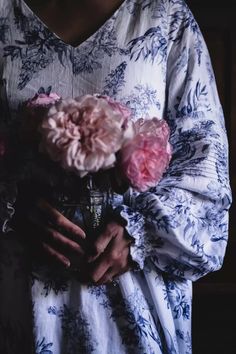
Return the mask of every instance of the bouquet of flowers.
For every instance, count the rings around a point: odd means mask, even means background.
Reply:
[[[22,133],[26,140],[37,143],[40,152],[47,156],[64,170],[83,179],[88,177],[91,185],[91,177],[103,171],[115,171],[116,186],[125,185],[143,193],[150,188],[156,186],[168,166],[171,156],[171,147],[169,143],[169,128],[166,122],[157,118],[147,119],[140,118],[135,122],[133,121],[131,111],[124,105],[107,96],[97,95],[87,95],[76,98],[61,99],[56,93],[46,94],[42,93],[37,95],[32,99],[26,102]],[[93,218],[99,208],[95,205],[92,209]],[[92,198],[93,188],[90,184],[90,197]],[[99,199],[96,193],[95,201]],[[99,222],[92,223],[98,226]],[[105,203],[101,199],[99,203]]]
[[[41,152],[45,153],[54,161],[60,164],[62,168],[83,177],[89,174],[115,167],[119,176],[133,188],[143,192],[157,184],[168,166],[171,156],[171,147],[169,143],[169,128],[165,120],[161,120],[157,118],[147,119],[140,118],[135,123],[131,118],[131,111],[122,104],[106,96],[96,95],[87,95],[73,99],[61,99],[57,94],[39,94],[27,102],[26,106],[25,135],[35,140],[36,132],[40,137],[39,147]]]

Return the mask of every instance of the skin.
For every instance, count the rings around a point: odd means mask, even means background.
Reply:
[[[113,278],[118,276],[130,269],[132,263],[130,259],[130,249],[131,239],[127,234],[124,227],[115,221],[111,220],[93,244],[88,245],[84,231],[67,219],[55,209],[45,200],[39,199],[21,219],[21,221],[18,226],[23,235],[27,235],[27,239],[36,253],[40,255],[40,260],[44,257],[48,261],[59,264],[67,268],[74,264],[80,269],[81,281],[87,283],[91,282],[98,285],[104,284],[110,282]],[[77,46],[98,29],[115,11],[122,4],[123,0],[48,0],[45,2],[37,0],[27,0],[26,2],[32,10],[47,26],[52,31],[65,42],[73,46]]]
[[[59,211],[54,208],[44,199],[38,199],[34,204],[29,206],[28,210],[24,209],[15,225],[17,230],[22,234],[30,247],[32,254],[45,262],[68,268],[75,265],[79,272],[79,276],[82,283],[91,283],[99,285],[111,282],[113,278],[118,276],[129,270],[132,266],[132,262],[130,256],[130,245],[132,240],[127,234],[124,227],[115,221],[110,221],[106,226],[103,231],[93,242],[87,240],[85,232],[79,227],[63,216]]]
[[[49,0],[45,1],[33,0],[27,0],[25,1],[37,16],[46,24],[49,29],[55,33],[65,42],[73,46],[77,46],[97,30],[115,11],[122,3],[125,0],[79,0]]]

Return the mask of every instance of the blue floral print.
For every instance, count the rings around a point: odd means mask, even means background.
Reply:
[[[130,59],[136,60],[142,59],[145,61],[149,59],[153,64],[155,60],[162,62],[166,58],[167,44],[167,40],[163,37],[162,32],[160,26],[156,26],[158,27],[148,29],[143,35],[139,37],[134,39],[128,43],[128,50],[130,54]]]
[[[44,69],[54,61],[54,55],[58,57],[59,62],[63,65],[65,56],[67,56],[67,47],[36,19],[32,16],[27,17],[20,11],[18,7],[14,7],[15,17],[16,28],[22,33],[22,40],[16,40],[16,45],[6,45],[4,48],[4,55],[10,57],[12,61],[21,59],[21,68],[19,78],[18,88],[23,89],[27,84],[39,71]]]
[[[63,330],[63,336],[64,342],[63,349],[63,353],[68,354],[74,354],[78,353],[78,348],[81,353],[91,353],[95,352],[95,348],[97,344],[97,342],[93,340],[92,335],[92,325],[84,319],[81,311],[68,308],[66,305],[65,305],[58,309],[55,307],[49,307],[48,312],[49,315],[53,315],[58,317],[61,322],[61,326]]]
[[[117,95],[122,89],[122,88],[125,84],[125,72],[127,65],[127,61],[126,63],[125,61],[120,64],[108,74],[107,79],[106,77],[105,82],[103,94],[114,97],[114,98],[118,96]]]
[[[7,24],[7,18],[0,17],[0,41],[4,43],[6,42],[6,37],[9,27]]]
[[[52,354],[53,352],[51,351],[53,344],[54,343],[46,343],[45,336],[41,341],[37,341],[35,351],[36,349],[36,354]]]
[[[141,117],[147,115],[148,115],[148,110],[149,110],[151,106],[152,106],[156,107],[154,108],[160,110],[160,103],[157,97],[157,91],[149,86],[137,85],[129,95],[124,98],[123,99],[124,104],[131,109],[132,112],[135,117]]]

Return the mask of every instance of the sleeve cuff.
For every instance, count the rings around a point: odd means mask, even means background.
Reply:
[[[13,216],[15,212],[14,206],[16,199],[16,187],[12,185],[8,185],[4,183],[5,184],[0,184],[0,232],[4,233],[5,234],[11,231],[12,231],[11,222]]]
[[[127,206],[123,205],[119,205],[115,210],[116,215],[124,226],[128,234],[133,240],[130,247],[130,254],[133,261],[138,265],[138,269],[143,269],[146,255],[144,244],[144,217],[139,213],[134,211]]]

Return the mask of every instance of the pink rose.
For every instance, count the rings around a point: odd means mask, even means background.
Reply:
[[[98,98],[102,98],[105,99],[110,106],[114,112],[116,112],[120,114],[125,118],[125,122],[127,122],[131,117],[131,113],[132,113],[130,109],[126,106],[110,97],[105,95],[97,95]]]
[[[32,143],[38,141],[38,130],[39,126],[42,122],[42,120],[45,115],[50,107],[61,98],[55,93],[48,94],[40,93],[42,94],[37,94],[31,99],[25,102],[23,109],[23,117],[21,131],[21,138],[26,142]]]
[[[107,101],[101,97],[88,95],[72,99],[63,100],[51,107],[41,126],[42,142],[41,146],[43,150],[47,152],[52,159],[59,162],[65,169],[73,171],[82,177],[91,172],[96,172],[101,169],[107,169],[113,166],[116,161],[116,154],[120,149],[124,140],[124,125],[126,118],[119,110],[113,109]]]
[[[141,120],[135,123],[137,135],[127,143],[125,145],[121,150],[119,156],[119,162],[121,170],[124,176],[128,181],[131,186],[139,191],[143,192],[152,187],[156,186],[160,180],[168,165],[171,157],[171,147],[168,141],[169,137],[169,129],[167,123],[163,121],[159,121],[155,117],[151,120],[146,120],[140,125]]]
[[[53,104],[57,101],[60,100],[60,96],[59,96],[55,93],[46,94],[42,93],[38,94],[37,94],[31,99],[26,102],[26,107],[34,109],[38,107],[42,108],[43,107],[49,108],[47,107]]]
[[[141,133],[145,133],[149,135],[154,135],[163,141],[164,145],[169,139],[169,133],[170,135],[169,127],[167,123],[164,119],[159,119],[155,117],[151,119],[145,119],[141,118],[135,122],[135,132],[136,134]]]

